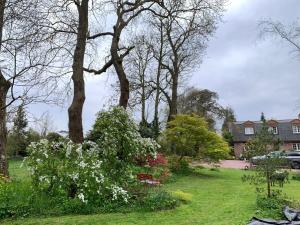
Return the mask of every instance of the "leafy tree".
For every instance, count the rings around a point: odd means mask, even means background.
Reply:
[[[281,168],[286,165],[287,165],[287,161],[279,155],[272,154],[271,156],[270,152],[276,150],[278,146],[278,140],[274,138],[274,134],[270,131],[263,113],[262,112],[261,121],[262,124],[260,130],[256,134],[254,139],[250,140],[246,143],[246,147],[247,151],[245,153],[247,158],[250,158],[254,156],[266,156],[258,162],[256,167],[254,168],[255,172],[254,174],[242,176],[244,181],[250,181],[251,184],[260,185],[266,183],[267,185],[267,196],[271,198],[273,191],[272,193],[271,185],[272,181],[272,177],[276,176],[276,172]]]
[[[222,118],[223,116],[223,109],[221,105],[217,102],[219,97],[217,93],[206,89],[202,90],[196,89],[197,88],[192,88],[178,98],[178,112],[182,114],[190,114],[194,113],[202,117],[204,117],[207,121],[210,129],[214,129],[215,122],[216,118]]]
[[[179,115],[175,116],[174,120],[170,121],[164,134],[167,149],[172,153],[180,156],[180,160],[185,156],[196,158],[197,157],[205,159],[209,159],[211,161],[217,161],[228,156],[229,150],[228,144],[216,133],[208,129],[208,125],[204,118],[194,114],[190,115]]]

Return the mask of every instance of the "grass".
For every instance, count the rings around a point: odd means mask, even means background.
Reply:
[[[246,224],[256,212],[255,204],[256,196],[254,192],[254,187],[242,182],[240,177],[244,174],[250,172],[230,169],[220,169],[220,171],[212,171],[208,169],[198,169],[198,173],[178,177],[175,182],[167,184],[163,187],[168,191],[175,192],[181,191],[187,193],[191,196],[191,200],[189,204],[184,204],[173,210],[167,211],[143,213],[142,212],[130,213],[113,213],[93,215],[74,215],[58,217],[36,218],[30,218],[0,221],[1,224],[21,224],[19,225],[38,224],[75,224],[88,225],[99,224],[103,225],[107,224],[111,225],[118,224],[122,225],[131,224],[146,225],[159,224],[163,224],[167,225],[176,224],[182,225],[186,224],[213,225],[242,225]],[[284,191],[290,196],[296,199],[300,199],[300,188],[299,190],[300,181],[293,181],[285,185]],[[19,168],[20,162],[11,162],[10,167],[11,175],[14,177],[27,179],[28,176],[24,170]]]

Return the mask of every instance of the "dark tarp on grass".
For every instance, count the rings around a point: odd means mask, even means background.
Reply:
[[[288,220],[281,220],[277,221],[272,219],[259,219],[254,217],[248,225],[287,225],[300,225],[300,211],[293,209],[290,208],[286,206],[283,210],[283,213],[287,219]]]

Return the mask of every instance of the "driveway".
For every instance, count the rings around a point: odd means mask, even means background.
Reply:
[[[219,164],[218,165],[222,168],[230,168],[239,169],[243,169],[247,166],[248,168],[250,164],[248,162],[240,160],[221,160]],[[195,161],[190,164],[193,166],[198,166],[200,165],[210,167],[213,165],[206,164],[199,161]]]

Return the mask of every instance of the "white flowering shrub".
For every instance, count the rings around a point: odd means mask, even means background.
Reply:
[[[99,112],[96,122],[90,135],[91,141],[86,141],[81,144],[75,144],[71,141],[59,142],[50,142],[46,140],[42,140],[37,143],[32,143],[28,148],[29,155],[26,159],[27,164],[30,169],[34,188],[39,191],[45,192],[55,195],[64,195],[73,198],[77,198],[82,202],[86,203],[90,201],[94,202],[115,201],[127,202],[129,197],[127,191],[130,184],[137,180],[132,172],[137,158],[143,157],[151,155],[155,158],[158,144],[151,139],[146,139],[141,137],[138,131],[138,127],[123,108],[117,107],[107,112]]]
[[[100,157],[102,161],[102,166],[105,173],[105,176],[109,178],[111,182],[122,186],[126,185],[133,177],[131,169],[137,158],[153,155],[155,159],[158,145],[153,139],[147,138],[142,138],[138,130],[138,126],[129,115],[123,107],[114,107],[108,111],[99,113],[95,123],[91,132],[90,131],[89,139],[97,143],[101,150],[100,153]]]
[[[108,179],[104,177],[102,167],[102,162],[99,156],[101,152],[98,145],[90,141],[79,144],[75,144],[71,141],[54,143],[46,140],[41,140],[40,142],[31,144],[28,148],[30,155],[25,160],[30,170],[34,188],[39,191],[43,191],[54,195],[61,194],[73,198],[77,198],[85,203],[92,201],[104,199],[114,201],[123,201],[127,202],[128,196],[127,192],[121,187],[111,184]]]

